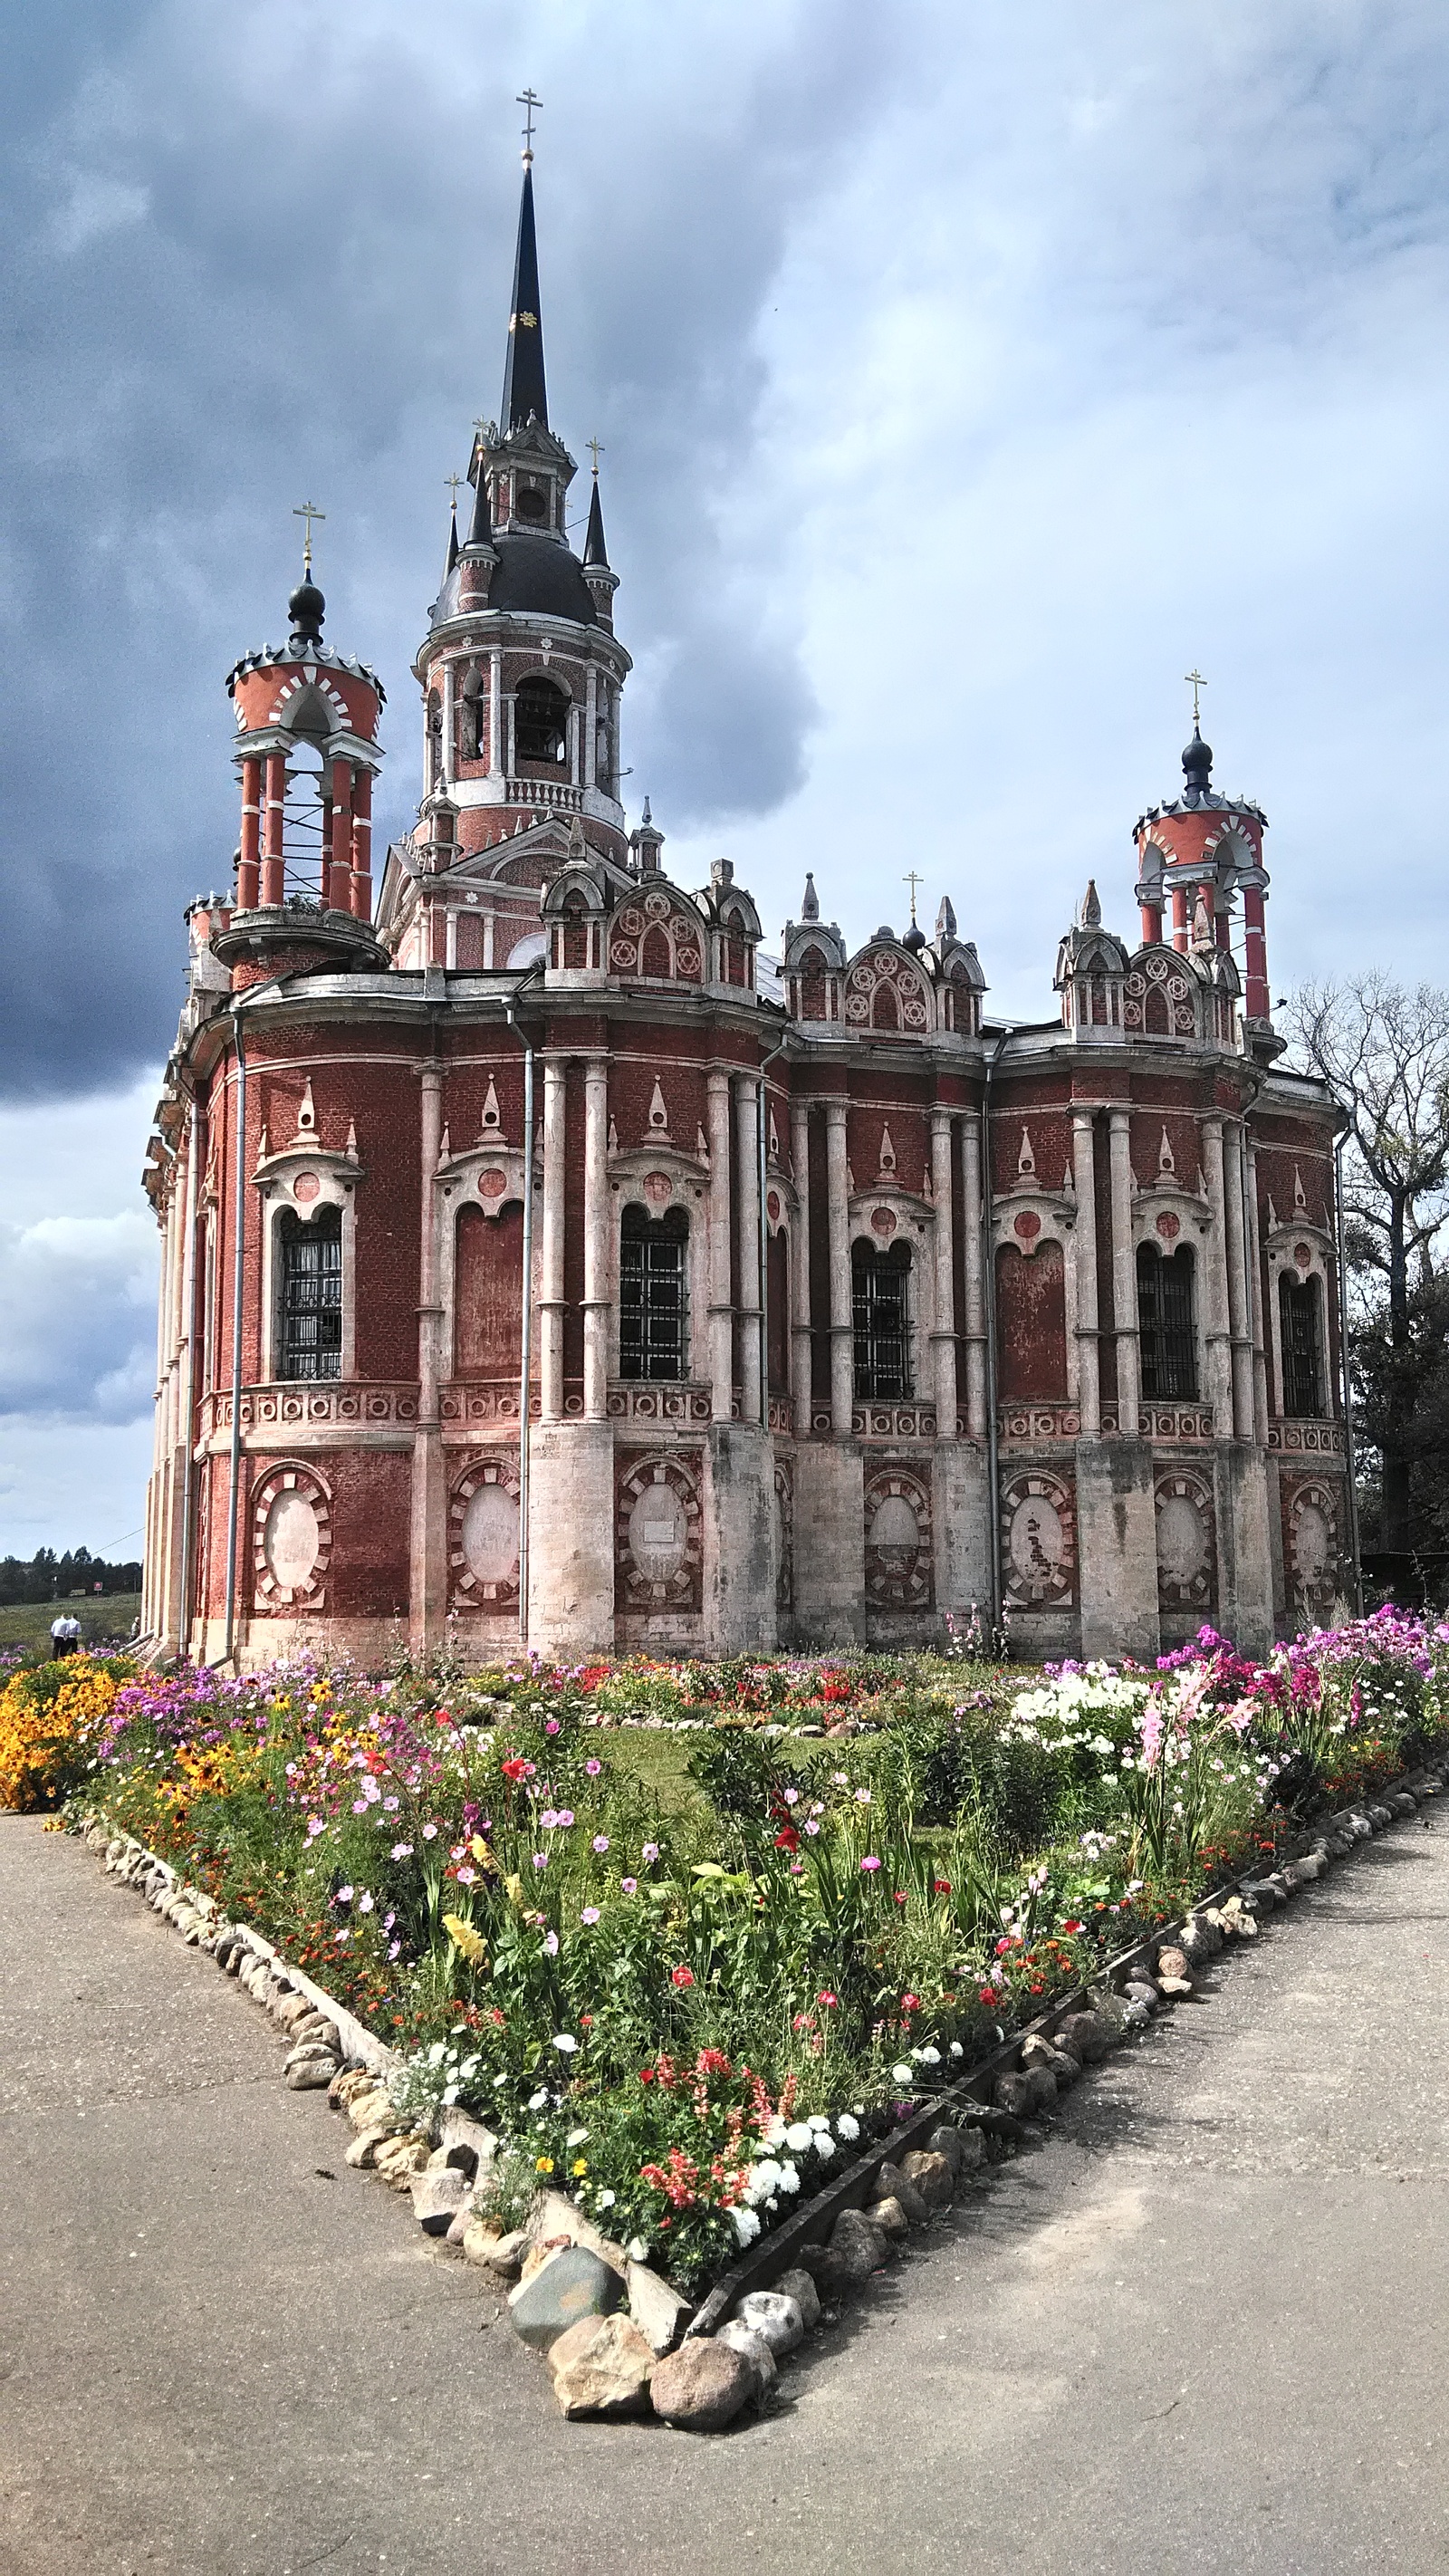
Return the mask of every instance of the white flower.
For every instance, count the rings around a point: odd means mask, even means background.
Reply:
[[[786,2123],[777,2115],[770,2122],[763,2134],[763,2145],[772,2148],[776,2148],[784,2144],[786,2139]]]
[[[812,2142],[812,2133],[808,2124],[804,2121],[791,2123],[785,2133],[785,2143],[794,2151],[798,2152],[808,2149]]]
[[[589,2137],[589,2130],[585,2127],[578,2127],[568,2132],[565,2143],[567,2147],[572,2148],[584,2143]]]
[[[549,2095],[546,2088],[540,2088],[529,2099],[527,2107],[530,2112],[536,2111],[546,2106],[549,2100]]]
[[[939,2065],[941,2061],[941,2052],[933,2046],[926,2045],[912,2052],[918,2062],[928,2065]]]
[[[436,2042],[431,2045],[427,2054],[428,2063],[435,2067],[442,2064],[446,2052],[444,2043]]]
[[[797,2194],[800,2188],[800,2178],[798,2170],[793,2163],[786,2161],[781,2168],[779,2176],[778,2189],[788,2195]]]
[[[913,2067],[908,2063],[901,2062],[895,2065],[892,2070],[892,2080],[902,2085],[911,2082],[914,2072]]]
[[[765,2201],[779,2188],[781,2167],[774,2159],[763,2158],[752,2167],[745,2188],[745,2195],[752,2205]]]
[[[606,2210],[614,2206],[616,2202],[616,2195],[612,2189],[603,2189],[596,2194],[596,2207],[600,2210]]]
[[[952,2057],[960,2058],[964,2053],[963,2044],[958,2041],[954,2040],[949,2045],[949,2052]]]
[[[859,2138],[860,2132],[858,2120],[849,2113],[842,2113],[836,2120],[836,2130],[839,2137],[849,2142],[853,2142]]]
[[[754,2209],[742,2206],[731,2208],[730,2215],[739,2247],[744,2249],[761,2235],[761,2220]]]
[[[626,2250],[629,2260],[641,2263],[647,2261],[649,2249],[646,2241],[637,2236],[630,2240]]]
[[[444,2089],[441,2099],[445,2106],[451,2106],[458,2101],[460,2086],[456,2083],[452,2083]]]
[[[565,2055],[569,2055],[577,2051],[579,2043],[576,2037],[568,2034],[556,2034],[552,2043],[556,2050]]]
[[[815,2134],[813,2142],[817,2153],[824,2160],[831,2158],[836,2153],[835,2141],[826,2130]]]

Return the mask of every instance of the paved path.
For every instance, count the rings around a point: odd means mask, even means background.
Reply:
[[[545,2371],[520,2350],[472,2270],[422,2247],[403,2202],[342,2165],[345,2131],[320,2097],[286,2093],[267,2021],[73,1841],[0,1817],[0,2567],[7,2576],[366,2576],[627,2576],[1007,2569],[1030,2576],[1158,2576],[1205,2569],[1241,2576],[1440,2575],[1449,2562],[1443,2324],[1449,2304],[1444,2097],[1449,1831],[1407,1823],[1303,1898],[1279,1930],[1223,1965],[1205,1994],[1071,2096],[1048,2144],[1004,2169],[781,2384],[788,2399],[774,2419],[708,2444],[652,2428],[565,2427],[554,2414]]]

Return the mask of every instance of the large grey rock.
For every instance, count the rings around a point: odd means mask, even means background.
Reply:
[[[794,2268],[780,2275],[774,2286],[781,2294],[793,2298],[800,2310],[806,2331],[813,2329],[820,2322],[821,2304],[818,2289],[812,2274],[803,2268]]]
[[[439,2170],[426,2170],[412,2184],[414,2213],[424,2232],[434,2236],[446,2236],[468,2193],[468,2178],[456,2168],[445,2167]]]
[[[735,2317],[761,2336],[777,2357],[792,2350],[804,2339],[805,2325],[801,2309],[792,2297],[777,2290],[762,2290],[746,2294],[736,2305]]]
[[[516,2283],[529,2242],[526,2231],[517,2229],[499,2236],[495,2223],[485,2217],[473,2219],[462,2240],[465,2259],[485,2267],[501,2283]]]
[[[1018,2118],[1027,2118],[1033,2109],[1036,2097],[1030,2078],[1026,2073],[1006,2071],[996,2077],[993,2087],[993,2103],[1000,2109]]]
[[[942,2123],[931,2132],[926,2141],[926,2150],[944,2157],[954,2178],[962,2168],[964,2150],[961,2133],[949,2123]]]
[[[497,2154],[498,2138],[485,2124],[454,2106],[443,2111],[439,2127],[440,2144],[448,2152],[449,2160],[471,2174],[492,2161]]]
[[[777,2379],[777,2362],[774,2354],[764,2337],[736,2317],[719,2329],[714,2339],[736,2352],[747,2362],[754,2376],[754,2393],[761,2404]]]
[[[856,2274],[843,2254],[827,2243],[802,2248],[797,2257],[797,2268],[806,2271],[815,2284],[822,2306],[838,2307],[855,2284]]]
[[[1065,2017],[1059,2028],[1059,2035],[1063,2044],[1079,2057],[1084,2065],[1093,2063],[1108,2055],[1112,2042],[1112,2035],[1109,2027],[1098,2013],[1088,2010],[1083,2010]]]
[[[865,2213],[873,2225],[890,2240],[899,2241],[909,2236],[911,2224],[898,2198],[892,2194],[883,2199],[871,2201],[867,2206]]]
[[[691,2313],[690,2303],[654,2270],[641,2262],[627,2261],[626,2276],[631,2320],[658,2357],[674,2348]]]
[[[337,2060],[329,2055],[290,2060],[284,2071],[284,2080],[290,2090],[326,2090],[336,2072]]]
[[[1080,2058],[1069,2049],[1056,2047],[1039,2035],[1034,2035],[1022,2044],[1022,2070],[1028,2074],[1040,2070],[1051,2076],[1054,2090],[1064,2090],[1077,2080],[1082,2070]]]
[[[749,2360],[718,2339],[701,2337],[686,2341],[679,2350],[657,2362],[650,2385],[650,2397],[656,2415],[678,2428],[704,2432],[720,2431],[735,2418],[756,2390],[756,2373]]]
[[[860,2211],[847,2210],[836,2220],[831,2237],[831,2250],[844,2261],[850,2282],[863,2283],[888,2260],[888,2241]]]
[[[655,2356],[646,2339],[625,2315],[613,2314],[605,2317],[585,2317],[566,2330],[549,2348],[548,2359],[555,2395],[564,2417],[598,2416],[611,2419],[645,2413]]]
[[[623,2283],[618,2273],[586,2247],[570,2244],[558,2251],[539,2271],[509,2294],[510,2319],[521,2339],[531,2347],[545,2352],[567,2328],[583,2317],[609,2315],[623,2303]]]

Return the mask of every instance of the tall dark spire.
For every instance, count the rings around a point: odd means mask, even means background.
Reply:
[[[501,415],[503,432],[525,426],[532,414],[544,428],[548,422],[531,163],[530,153],[524,170]]]
[[[452,572],[456,565],[459,555],[459,544],[457,522],[457,509],[455,496],[452,506],[450,530],[445,568],[445,580]]]
[[[587,527],[583,561],[585,566],[609,569],[598,479],[595,471]]]
[[[477,459],[477,476],[474,504],[466,543],[470,547],[492,547],[493,531],[486,473],[481,452]]]

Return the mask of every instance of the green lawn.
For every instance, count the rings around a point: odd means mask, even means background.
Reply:
[[[78,1618],[87,1644],[100,1639],[125,1638],[140,1614],[140,1594],[119,1594],[85,1599],[0,1606],[0,1646],[48,1647],[51,1623],[62,1607]]]

